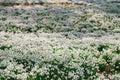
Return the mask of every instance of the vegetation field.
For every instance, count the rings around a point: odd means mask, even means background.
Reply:
[[[4,0],[0,0],[0,80],[120,80],[120,0],[59,0]]]

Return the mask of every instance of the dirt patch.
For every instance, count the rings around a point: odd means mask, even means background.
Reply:
[[[46,5],[55,5],[68,6],[75,5],[73,6],[79,5],[77,6],[82,5],[88,5],[85,3],[70,3],[66,2],[56,3],[48,3],[41,2],[37,3],[0,3],[0,6],[10,7],[17,6],[30,6],[43,5],[41,6]]]

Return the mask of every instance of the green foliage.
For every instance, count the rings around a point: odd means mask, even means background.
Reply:
[[[31,77],[27,77],[27,79],[26,80],[37,80],[37,79],[35,79]],[[40,80],[38,79],[38,80]]]
[[[0,69],[6,69],[8,67],[5,65],[0,65]]]
[[[115,71],[119,72],[120,74],[120,60],[116,60],[115,65]]]
[[[22,64],[24,69],[25,68],[26,68],[26,72],[30,72],[34,66],[35,64],[35,62],[31,60],[26,58],[25,60],[24,58],[22,59],[16,58],[12,59],[16,62],[18,63],[16,64]]]
[[[6,26],[5,31],[8,32],[12,32],[16,33],[19,28],[19,27],[14,24],[6,24]]]
[[[1,18],[0,19],[0,20],[5,21],[8,19],[4,17],[3,17]]]
[[[8,46],[9,45],[1,45],[0,48],[0,50],[3,50],[12,48],[12,45]]]
[[[120,50],[118,46],[113,52],[117,54],[120,54]]]
[[[104,49],[108,49],[110,47],[108,45],[104,44],[100,44],[97,48],[98,51],[100,52],[104,50]]]
[[[22,14],[20,12],[16,11],[14,14],[14,16],[20,16]]]
[[[102,58],[108,63],[106,64],[110,64],[111,60],[112,60],[112,56],[111,56],[107,54],[103,55]]]

